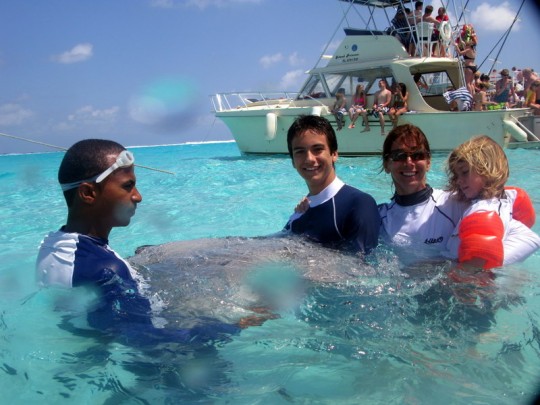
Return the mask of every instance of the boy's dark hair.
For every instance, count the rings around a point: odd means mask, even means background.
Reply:
[[[311,130],[315,132],[326,136],[327,142],[331,153],[338,151],[338,145],[335,132],[329,121],[323,117],[312,115],[299,115],[290,127],[287,134],[287,143],[288,149],[291,159],[293,158],[292,142],[295,137],[300,135],[306,131]]]
[[[62,184],[70,183],[94,177],[107,169],[110,165],[107,156],[117,154],[126,149],[123,146],[114,141],[98,139],[87,139],[78,142],[71,146],[66,152],[63,158],[58,171],[58,181]],[[75,188],[64,192],[64,196],[69,207],[77,189]]]

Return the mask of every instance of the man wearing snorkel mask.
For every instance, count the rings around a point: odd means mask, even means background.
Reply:
[[[115,273],[123,279],[132,280],[131,272],[128,265],[108,246],[108,237],[113,227],[127,226],[135,212],[137,204],[143,200],[137,189],[133,155],[117,142],[105,140],[89,139],[78,142],[67,151],[61,163],[58,174],[58,178],[68,209],[67,223],[58,231],[50,233],[42,243],[37,262],[37,271],[38,281],[42,286],[55,285],[74,287],[90,282],[103,282]],[[101,266],[95,266],[96,261]]]
[[[127,226],[143,198],[136,187],[136,177],[134,171],[134,156],[121,145],[110,140],[88,139],[76,143],[66,153],[59,168],[58,177],[68,208],[67,222],[60,230],[49,233],[41,243],[36,265],[37,279],[40,286],[83,287],[93,290],[99,298],[87,315],[88,324],[93,328],[108,332],[131,344],[151,344],[165,341],[190,342],[215,338],[221,333],[236,333],[240,328],[236,325],[224,324],[211,318],[203,325],[189,329],[163,329],[154,327],[152,321],[152,309],[149,301],[140,291],[137,272],[108,245],[108,237],[113,227]]]

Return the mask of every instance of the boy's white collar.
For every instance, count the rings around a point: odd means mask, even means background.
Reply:
[[[320,205],[334,197],[344,185],[344,182],[336,176],[336,178],[323,190],[319,194],[308,196],[310,203],[310,207],[314,207]]]

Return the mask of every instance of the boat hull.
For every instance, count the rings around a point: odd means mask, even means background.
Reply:
[[[528,113],[528,109],[515,109],[511,110],[497,110],[477,112],[441,112],[407,113],[399,117],[398,124],[410,123],[421,128],[428,137],[432,151],[449,151],[475,135],[488,135],[503,147],[517,147],[538,144],[534,142],[528,142],[526,133],[509,127],[509,123],[515,118],[523,117]],[[287,143],[287,131],[298,115],[314,113],[312,107],[251,111],[247,110],[222,112],[216,114],[229,128],[242,154],[288,154]],[[358,156],[380,154],[385,137],[381,135],[381,129],[378,120],[370,122],[371,132],[364,132],[359,118],[355,129],[347,129],[348,121],[342,130],[338,131],[333,115],[321,113],[332,122],[337,135],[340,155]],[[391,130],[390,119],[386,117],[385,133]],[[273,121],[271,126],[273,133],[269,133],[268,118],[270,113]]]

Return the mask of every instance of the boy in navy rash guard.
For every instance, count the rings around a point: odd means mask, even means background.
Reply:
[[[38,283],[42,286],[85,287],[94,289],[98,294],[98,305],[88,313],[88,322],[91,327],[116,334],[121,339],[131,344],[151,344],[163,341],[190,342],[216,338],[222,333],[236,333],[240,327],[209,319],[203,326],[190,329],[161,329],[153,327],[150,301],[139,291],[136,271],[108,245],[109,234],[113,227],[127,226],[142,198],[136,187],[133,155],[117,142],[89,138],[74,144],[66,153],[59,168],[58,177],[68,208],[67,223],[58,231],[49,233],[42,242],[37,259],[36,268]]]
[[[310,207],[304,213],[294,212],[284,228],[296,234],[302,234],[315,241],[336,247],[343,247],[366,253],[377,246],[380,226],[380,219],[376,203],[372,196],[344,183],[336,176],[334,164],[338,157],[338,150],[336,135],[330,123],[323,117],[306,115],[298,117],[289,129],[287,138],[288,148],[294,167],[305,181],[309,191],[307,198]]]

